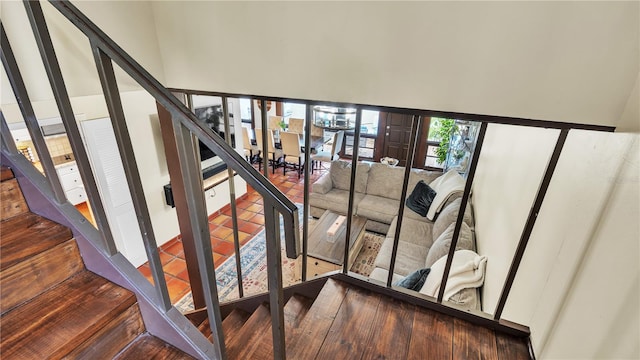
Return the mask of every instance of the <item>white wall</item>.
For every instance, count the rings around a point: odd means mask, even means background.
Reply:
[[[132,141],[138,167],[145,193],[154,231],[158,244],[160,245],[176,236],[179,232],[175,210],[165,204],[163,192],[163,186],[169,183],[169,176],[166,164],[155,102],[153,98],[144,91],[134,91],[121,94],[124,111]],[[74,112],[85,114],[86,120],[109,117],[103,96],[92,96],[76,97],[71,99]],[[38,118],[46,118],[58,116],[57,108],[54,101],[40,101],[33,104],[34,109]],[[2,110],[9,123],[21,119],[17,104],[4,104]]]
[[[482,295],[483,311],[493,313],[501,293],[503,284],[510,265],[510,260],[513,256],[548,160],[558,135],[559,131],[535,128],[492,124],[488,126],[473,184],[473,202],[476,219],[476,232],[478,240],[478,252],[488,257],[485,282]]]
[[[152,3],[167,83],[175,87],[299,98],[466,112],[583,123],[612,124],[618,119],[632,89],[639,67],[639,2],[218,2],[165,1]]]
[[[638,135],[571,131],[560,158],[503,313],[503,318],[530,326],[534,348],[538,356],[544,358],[638,358],[638,288],[640,255],[638,251],[640,204],[638,193]],[[531,146],[542,138],[523,138],[519,128],[489,126],[474,182],[474,205],[477,217],[478,251],[489,256],[483,296],[484,311],[493,312],[498,297],[542,173],[557,135],[546,134],[541,151],[524,152],[513,147],[514,140],[520,146]],[[524,172],[520,164],[527,164],[528,169]]]
[[[557,318],[549,332],[546,343],[541,343],[544,347],[539,353],[543,359],[583,359],[587,358],[630,359],[640,359],[639,341],[640,337],[640,269],[640,231],[639,227],[640,201],[640,135],[610,135],[625,146],[617,152],[619,165],[617,171],[610,172],[602,187],[608,188],[609,197],[595,220],[595,225],[583,258],[577,267],[566,297],[557,312]],[[537,314],[543,313],[549,309],[539,309]]]

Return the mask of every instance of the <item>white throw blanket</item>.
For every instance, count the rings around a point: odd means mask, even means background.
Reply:
[[[465,181],[463,177],[455,170],[450,170],[433,181],[429,185],[436,193],[436,195],[430,206],[426,216],[429,220],[433,221],[435,217],[450,196],[458,192],[464,191]]]
[[[467,288],[475,288],[483,285],[487,256],[481,256],[470,250],[459,250],[455,252],[443,299],[446,301],[461,290]],[[420,293],[437,298],[439,292],[442,278],[446,264],[446,255],[434,263],[423,287],[421,288]]]

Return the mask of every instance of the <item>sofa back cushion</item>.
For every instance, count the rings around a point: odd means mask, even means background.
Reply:
[[[449,253],[450,247],[452,241],[453,233],[455,229],[455,222],[451,223],[433,243],[428,252],[425,262],[425,268],[430,268],[436,261]],[[473,233],[467,224],[463,222],[461,227],[460,232],[456,246],[456,250],[462,250],[462,249],[475,251],[475,246],[473,238]]]
[[[399,200],[401,195],[405,168],[403,167],[397,167],[379,163],[372,163],[369,172],[368,180],[366,189],[366,193],[369,195],[379,196],[396,200]],[[408,193],[413,189],[411,188]]]
[[[433,226],[432,231],[432,235],[433,239],[439,238],[442,233],[448,228],[451,223],[455,223],[457,219],[458,214],[461,203],[461,198],[457,198],[457,199],[451,202],[438,214]],[[473,228],[473,222],[469,205],[468,204],[463,218],[463,222],[467,224],[471,228]]]
[[[333,187],[342,190],[349,191],[352,168],[351,162],[341,160],[331,161],[330,173]],[[367,186],[368,176],[370,164],[368,163],[358,163],[356,174],[355,191],[361,193],[365,193]]]
[[[442,171],[432,171],[420,169],[412,169],[410,175],[407,190],[407,194],[410,194],[420,180],[424,181],[426,184],[430,184],[434,180],[442,175]]]

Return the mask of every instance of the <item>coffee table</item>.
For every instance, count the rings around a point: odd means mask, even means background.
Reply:
[[[308,242],[307,277],[310,278],[324,273],[341,269],[344,263],[344,252],[347,220],[342,224],[337,231],[334,237],[336,241],[332,242],[328,241],[327,231],[340,215],[328,210],[326,210],[308,235]],[[352,266],[364,243],[365,226],[367,219],[359,216],[353,216],[351,225],[349,261],[348,268]]]

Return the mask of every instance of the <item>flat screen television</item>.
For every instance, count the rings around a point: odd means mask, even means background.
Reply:
[[[197,118],[208,126],[213,132],[226,139],[225,132],[224,119],[222,105],[212,105],[196,108],[194,112]],[[216,154],[203,143],[199,140],[199,147],[203,174],[203,178],[206,178],[216,174],[226,169],[226,166]],[[232,145],[235,147],[235,141],[233,121],[233,114],[230,114],[230,129]]]

